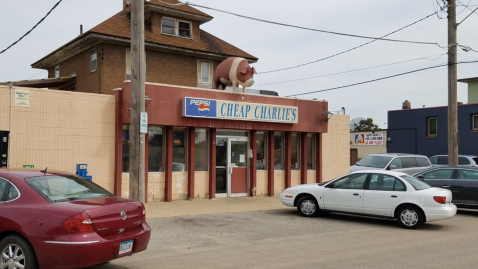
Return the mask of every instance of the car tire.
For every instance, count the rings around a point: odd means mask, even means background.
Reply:
[[[301,216],[308,217],[312,217],[317,216],[320,210],[319,206],[315,198],[311,196],[305,196],[301,198],[300,198],[297,204],[297,209]]]
[[[4,267],[9,263],[17,262],[24,266],[23,268],[28,269],[37,269],[38,265],[35,253],[32,247],[28,241],[22,237],[17,235],[10,235],[0,240],[0,267]],[[9,257],[8,259],[4,257]]]
[[[410,205],[407,205],[400,207],[398,211],[397,212],[397,220],[400,225],[404,228],[409,229],[415,229],[419,228],[423,225],[424,221],[424,217],[422,211],[416,206]]]

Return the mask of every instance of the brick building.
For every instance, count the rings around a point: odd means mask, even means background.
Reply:
[[[257,62],[257,58],[210,34],[200,28],[202,24],[213,20],[211,16],[189,6],[185,5],[173,6],[162,3],[167,2],[174,4],[180,3],[175,0],[162,1],[152,0],[145,3],[145,24],[146,78],[147,82],[206,88],[212,88],[212,79],[215,68],[219,63],[229,57],[241,57],[246,59],[251,63]],[[75,81],[67,80],[56,88],[63,90],[92,93],[111,94],[113,89],[123,86],[125,80],[129,80],[131,70],[130,65],[130,21],[131,6],[124,5],[124,9],[112,17],[64,45],[31,65],[33,68],[44,69],[48,70],[48,78],[76,77]]]

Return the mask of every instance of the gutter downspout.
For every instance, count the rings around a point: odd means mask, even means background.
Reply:
[[[9,127],[8,142],[7,140],[9,147],[8,145],[7,152],[7,166],[8,170],[10,167],[10,163],[11,157],[10,158],[11,146],[11,142],[10,144],[11,136],[12,117],[12,107],[13,109],[12,100],[12,90],[13,92],[12,82],[9,82],[10,94],[10,101],[9,120]]]

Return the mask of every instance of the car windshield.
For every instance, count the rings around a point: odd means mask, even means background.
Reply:
[[[416,190],[421,190],[431,188],[431,186],[421,181],[414,177],[407,175],[402,175],[401,178],[405,180],[412,185],[415,189]]]
[[[50,202],[54,203],[75,200],[89,199],[102,197],[113,196],[111,193],[91,182],[85,179],[72,176],[63,176],[48,176],[34,177],[25,179],[26,182],[42,196]]]
[[[358,167],[359,166],[371,167],[376,168],[385,168],[385,166],[389,163],[392,158],[393,157],[377,156],[368,156],[357,162]]]

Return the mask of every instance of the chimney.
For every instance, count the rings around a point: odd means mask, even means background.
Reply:
[[[126,7],[131,5],[131,0],[123,0],[123,9],[126,8]]]
[[[84,34],[83,33],[83,25],[80,25],[80,35]]]
[[[411,109],[411,103],[407,100],[405,100],[402,105],[402,109]]]

